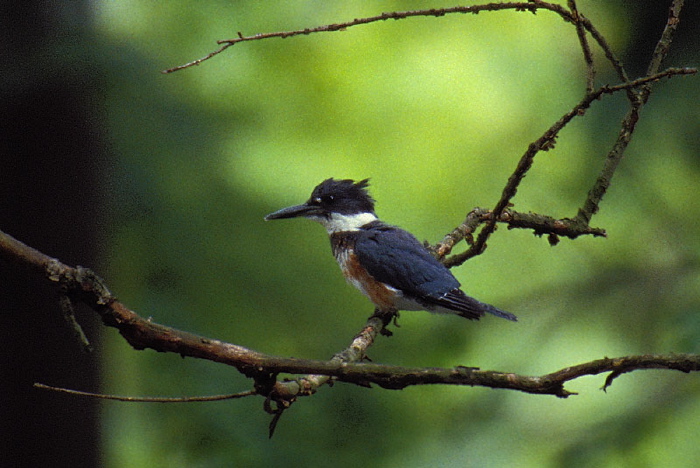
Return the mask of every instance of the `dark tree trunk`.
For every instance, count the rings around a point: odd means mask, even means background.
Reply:
[[[57,2],[23,0],[4,2],[0,8],[0,52],[3,65],[0,80],[0,228],[26,243],[68,263],[96,267],[99,224],[97,219],[99,196],[97,171],[104,156],[100,138],[99,110],[95,105],[100,80],[91,68],[87,40],[90,19],[83,2]],[[98,388],[99,366],[97,355],[83,352],[62,319],[54,291],[41,278],[0,261],[0,466],[58,466],[89,467],[99,465],[99,433],[98,404],[93,400],[73,398],[31,388],[34,382],[91,390]],[[92,314],[78,315],[93,343],[99,337],[97,324]]]

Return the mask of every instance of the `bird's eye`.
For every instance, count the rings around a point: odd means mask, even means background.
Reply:
[[[335,200],[335,196],[333,195],[326,195],[321,198],[321,200],[322,202],[327,203],[331,203]]]

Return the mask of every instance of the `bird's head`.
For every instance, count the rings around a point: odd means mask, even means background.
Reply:
[[[338,180],[330,178],[325,180],[315,187],[310,197],[304,204],[287,207],[267,215],[264,220],[281,219],[299,217],[309,218],[322,224],[331,233],[335,232],[356,230],[361,226],[377,219],[374,210],[374,201],[367,191],[369,178],[356,182],[349,179]]]

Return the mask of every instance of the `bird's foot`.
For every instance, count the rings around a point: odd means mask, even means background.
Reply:
[[[379,333],[384,336],[392,336],[394,333],[387,328],[391,323],[398,328],[401,326],[398,323],[399,312],[394,309],[385,310],[375,309],[374,314],[369,318],[379,318],[382,322],[382,328]]]

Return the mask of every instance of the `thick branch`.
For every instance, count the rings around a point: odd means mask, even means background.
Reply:
[[[641,369],[670,369],[688,372],[700,370],[700,355],[650,355],[603,359],[570,367],[538,377],[459,366],[454,368],[415,368],[356,362],[362,359],[367,348],[391,318],[373,316],[348,349],[328,361],[311,360],[271,356],[236,345],[170,328],[143,318],[115,299],[99,277],[85,268],[68,266],[22,243],[0,231],[0,258],[43,272],[49,280],[61,286],[66,293],[88,305],[100,315],[105,325],[117,328],[122,336],[137,350],[149,348],[161,352],[171,352],[186,356],[218,362],[235,367],[245,375],[254,379],[256,392],[281,405],[290,405],[297,397],[313,394],[313,385],[326,383],[331,376],[334,380],[365,386],[373,384],[389,389],[400,389],[413,385],[442,384],[510,389],[535,394],[548,394],[566,398],[574,393],[563,388],[565,383],[582,376],[610,372],[605,383],[605,388],[621,374]],[[276,377],[279,373],[308,375],[304,378],[278,383]]]

